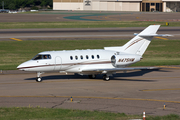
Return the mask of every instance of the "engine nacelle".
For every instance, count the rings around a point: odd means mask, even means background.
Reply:
[[[141,60],[143,58],[141,56],[137,55],[113,55],[111,58],[111,62],[114,67],[117,67],[128,66]]]

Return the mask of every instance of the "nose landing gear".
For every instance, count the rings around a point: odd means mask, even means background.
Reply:
[[[42,82],[42,78],[40,77],[42,73],[43,74],[45,72],[37,72],[37,75],[36,82]]]
[[[41,77],[37,77],[36,80],[36,82],[42,82],[42,81]]]

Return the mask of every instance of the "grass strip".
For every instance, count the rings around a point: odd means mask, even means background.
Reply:
[[[17,29],[34,28],[104,28],[121,27],[146,27],[153,24],[158,24],[162,26],[166,26],[166,22],[150,21],[74,21],[72,22],[1,22],[0,25],[0,29]],[[169,26],[171,27],[176,26],[180,26],[180,22],[169,22]]]
[[[21,63],[31,59],[37,54],[40,52],[47,51],[60,50],[89,49],[102,49],[106,46],[121,46],[125,44],[125,43],[130,40],[49,40],[50,41],[46,40],[42,41],[0,41],[0,55],[1,53],[0,62],[0,70],[14,70]],[[173,65],[180,65],[180,40],[160,40],[154,39],[143,56],[143,60],[133,65],[134,66],[148,66]]]
[[[3,120],[21,120],[19,119],[28,120],[75,120],[79,119],[84,120],[121,120],[138,119],[142,119],[142,115],[127,115],[123,113],[114,113],[98,111],[85,111],[81,110],[63,109],[59,109],[45,108],[35,107],[37,108],[29,107],[20,107],[22,108],[16,107],[12,107],[14,108],[0,108],[0,119]],[[150,116],[146,115],[146,120],[179,120],[180,118],[180,116],[179,115],[171,114],[170,115],[162,116]]]

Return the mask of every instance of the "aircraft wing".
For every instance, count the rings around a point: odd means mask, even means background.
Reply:
[[[122,71],[136,70],[146,70],[157,69],[161,69],[157,67],[137,67],[131,68],[133,67],[129,67],[127,68],[118,68],[104,69],[85,69],[81,71],[84,72],[92,72],[105,73],[113,72]]]

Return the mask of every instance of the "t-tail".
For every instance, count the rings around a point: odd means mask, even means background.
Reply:
[[[148,27],[138,34],[132,39],[123,46],[121,47],[105,47],[105,50],[113,50],[123,52],[130,54],[135,54],[140,55],[142,56],[146,50],[149,45],[151,41],[154,36],[172,36],[167,34],[165,35],[160,35],[156,34],[157,30],[159,29],[160,25],[152,25],[148,26]]]
[[[155,35],[157,35],[156,33],[160,26],[161,25],[151,25],[145,29],[140,33],[136,35],[136,36],[123,46],[122,47],[123,52],[132,54],[143,55],[150,43],[152,39]]]

